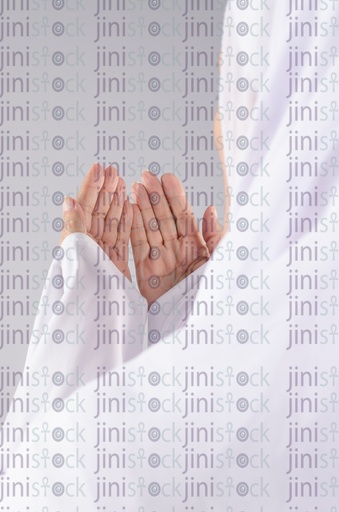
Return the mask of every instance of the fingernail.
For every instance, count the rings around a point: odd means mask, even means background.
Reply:
[[[75,208],[75,201],[71,198],[67,196],[64,199],[63,206],[63,210],[64,212],[68,211],[76,209]]]
[[[149,177],[156,177],[156,174],[152,173],[150,170],[146,169],[145,168],[142,172],[142,176],[147,179]]]
[[[113,190],[117,191],[117,190],[119,183],[120,179],[118,175],[117,175],[113,172],[109,174],[108,173],[108,178],[110,181],[110,186],[112,189]],[[107,180],[107,176],[106,174],[106,178]]]
[[[116,170],[113,166],[109,165],[105,168],[105,176],[107,176],[112,179],[112,178],[119,177],[117,176],[117,172]]]
[[[133,182],[131,186],[131,196],[136,203],[137,198],[136,183],[136,182]]]
[[[98,162],[96,162],[92,165],[95,166],[94,169],[95,176],[93,177],[95,178],[94,181],[96,182],[103,177],[104,177],[104,170],[100,163]]]
[[[213,204],[213,213],[216,218],[218,216],[217,211],[215,206]]]

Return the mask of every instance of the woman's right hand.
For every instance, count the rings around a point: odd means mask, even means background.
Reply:
[[[133,206],[133,222],[131,236],[131,240],[139,289],[148,302],[149,306],[161,296],[205,263],[209,258],[222,236],[222,230],[218,223],[217,213],[213,205],[208,207],[204,215],[202,232],[199,231],[197,220],[190,205],[181,183],[174,174],[165,174],[161,177],[161,181],[149,171],[145,171],[142,175],[142,183],[134,183],[132,191],[136,202]]]

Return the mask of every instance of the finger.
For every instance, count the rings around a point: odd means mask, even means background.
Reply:
[[[163,244],[163,238],[159,228],[160,228],[159,223],[156,218],[155,213],[150,202],[148,193],[143,185],[135,182],[132,186],[132,193],[135,200],[140,210],[142,217],[144,229],[150,246],[153,247],[158,246]]]
[[[77,201],[69,197],[65,197],[63,205],[63,219],[64,225],[61,238],[60,245],[67,236],[74,233],[82,233],[86,234],[86,224],[84,212],[82,210]]]
[[[153,209],[157,222],[158,222],[161,234],[164,241],[169,241],[178,238],[178,234],[175,221],[173,217],[173,214],[169,205],[161,183],[155,175],[149,171],[144,171],[142,174],[142,182],[148,194],[150,203]]]
[[[102,166],[98,163],[94,163],[86,175],[81,186],[77,199],[79,203],[85,214],[86,222],[86,228],[88,232],[91,229],[92,213],[97,201],[98,195],[103,185],[105,177],[104,172]]]
[[[126,186],[124,180],[120,177],[118,177],[117,185],[113,194],[113,198],[106,216],[104,220],[104,225],[102,234],[101,239],[103,243],[107,244],[113,248],[115,244],[117,239],[118,232],[118,228],[120,221],[122,213],[125,200],[126,190]]]
[[[162,176],[161,181],[165,195],[175,218],[176,226],[179,236],[183,236],[198,235],[199,231],[197,221],[183,188],[180,182],[175,175],[168,173]]]
[[[132,204],[133,214],[133,218],[131,232],[131,241],[134,259],[137,267],[149,254],[150,248],[145,229],[143,220],[142,215],[139,208],[137,204]]]
[[[110,258],[116,265],[123,274],[131,281],[131,276],[130,271],[128,265],[129,249],[129,245],[130,235],[133,218],[133,213],[132,206],[127,198],[124,204],[121,217],[118,228],[117,240],[115,246],[109,249],[109,254]]]
[[[117,240],[115,246],[115,251],[120,259],[128,264],[128,247],[131,233],[131,229],[133,220],[133,211],[132,206],[128,198],[127,198],[124,204],[120,221],[118,227]]]
[[[209,251],[212,254],[213,251],[218,244],[224,233],[222,226],[218,223],[218,219],[217,212],[215,206],[209,206],[204,213],[202,231],[203,237],[205,241]]]
[[[113,197],[115,191],[118,183],[118,173],[116,169],[112,166],[107,166],[104,172],[104,182],[102,187],[100,191],[94,208],[92,214],[92,219],[90,232],[93,237],[100,240],[102,236],[104,229],[105,222],[105,218],[109,210]]]

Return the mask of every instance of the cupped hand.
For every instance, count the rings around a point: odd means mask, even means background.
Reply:
[[[64,198],[63,215],[64,227],[60,243],[69,235],[73,233],[84,233],[91,237],[103,250],[120,271],[131,281],[131,276],[128,264],[128,246],[130,237],[133,215],[132,206],[126,196],[126,186],[124,180],[119,176],[115,167],[109,166],[104,169],[100,164],[94,163],[85,177],[76,200],[69,197]]]
[[[206,262],[222,236],[215,208],[211,205],[205,212],[203,222],[203,233],[199,231],[197,222],[180,181],[172,174],[163,175],[160,182],[156,176],[149,171],[144,171],[142,175],[142,183],[133,183],[132,190],[135,201],[133,205],[133,220],[131,238],[137,280],[140,292],[147,299],[149,306],[162,295]]]

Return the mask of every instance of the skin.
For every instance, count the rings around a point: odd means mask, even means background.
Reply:
[[[147,299],[149,306],[158,298],[207,261],[222,236],[222,230],[218,224],[217,213],[213,205],[207,208],[204,215],[202,233],[198,231],[197,221],[180,182],[173,174],[164,174],[160,180],[148,170],[142,173],[142,183],[134,183],[131,190],[136,203],[132,205],[126,195],[126,184],[113,167],[109,166],[104,170],[98,163],[92,165],[83,182],[76,200],[69,197],[65,197],[63,214],[64,226],[60,243],[70,234],[80,232],[88,235],[101,247],[120,271],[131,281],[131,276],[128,264],[128,245],[131,238],[136,270],[136,275],[140,293]]]
[[[96,241],[120,271],[131,281],[131,276],[128,264],[128,248],[133,218],[132,206],[126,196],[126,186],[124,181],[118,174],[115,168],[109,166],[104,170],[100,164],[94,163],[90,169],[84,179],[76,201],[66,196],[63,207],[63,215],[64,227],[60,243],[70,234],[79,232],[86,234]]]
[[[98,163],[93,164],[83,181],[77,200],[65,197],[63,208],[64,227],[60,243],[70,234],[80,232],[86,234],[96,241],[122,273],[131,281],[131,275],[128,265],[128,246],[131,239],[136,271],[136,275],[140,293],[147,299],[149,306],[162,295],[206,262],[221,239],[227,231],[228,213],[229,209],[227,176],[222,145],[218,141],[222,140],[221,118],[216,112],[214,123],[214,133],[216,144],[224,171],[225,208],[224,213],[224,228],[219,224],[215,207],[211,205],[205,210],[201,234],[198,229],[197,221],[180,182],[175,175],[169,173],[162,176],[161,181],[149,171],[145,170],[142,175],[140,183],[133,183],[131,191],[136,204],[131,205],[126,193],[126,185],[114,167],[109,166],[105,169]]]
[[[142,175],[142,183],[133,183],[132,190],[135,201],[133,205],[133,221],[131,239],[139,289],[141,293],[147,300],[149,305],[206,262],[209,258],[216,244],[217,228],[217,214],[213,206],[206,210],[203,221],[203,233],[199,232],[196,219],[180,182],[173,174],[166,174],[161,177],[161,181],[149,171],[144,171]]]

